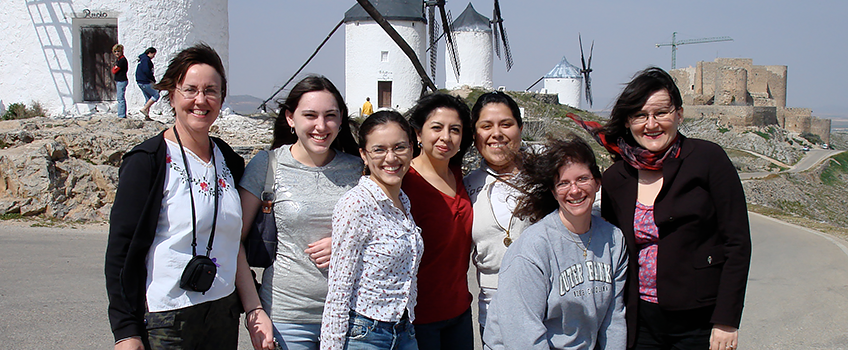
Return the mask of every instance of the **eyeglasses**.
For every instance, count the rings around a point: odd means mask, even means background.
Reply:
[[[653,116],[656,122],[669,122],[674,120],[676,108],[672,108],[667,111],[661,111],[653,113],[649,113],[641,112],[634,115],[629,119],[631,124],[635,124],[639,125],[647,123],[650,116]]]
[[[380,147],[376,147],[369,151],[367,151],[373,158],[377,159],[381,159],[385,158],[389,152],[393,152],[396,157],[400,157],[407,156],[410,151],[410,147],[405,144],[399,144],[390,149]]]
[[[566,181],[561,181],[555,184],[555,190],[558,192],[567,192],[571,190],[574,185],[580,188],[584,188],[589,186],[594,179],[592,176],[586,175],[578,178],[576,181],[572,182],[565,180]]]
[[[187,87],[183,88],[178,88],[175,90],[179,92],[183,97],[187,99],[195,99],[202,92],[206,98],[212,100],[217,100],[221,98],[221,91],[213,88],[208,88],[201,91],[194,87]]]

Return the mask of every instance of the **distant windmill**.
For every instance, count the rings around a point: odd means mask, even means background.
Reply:
[[[591,65],[594,43],[593,39],[590,49],[590,53],[587,65],[584,55],[582,41],[582,37],[580,33],[578,33],[578,37],[580,45],[581,57],[582,68],[580,72],[583,76],[584,80],[585,92],[586,93],[585,97],[590,107],[593,105],[593,100],[591,90],[591,82],[590,73],[592,72]]]
[[[492,20],[494,35],[494,44],[495,52],[499,59],[501,58],[500,46],[502,41],[507,72],[509,71],[513,65],[513,60],[506,32],[503,25],[503,19],[499,5],[499,0],[494,0],[493,16]]]
[[[727,36],[706,38],[694,39],[690,39],[678,41],[676,40],[676,36],[677,32],[673,32],[672,41],[668,43],[659,43],[655,44],[657,48],[664,46],[672,46],[672,64],[671,68],[676,70],[676,56],[677,46],[687,44],[694,44],[715,42],[732,41],[734,40]]]

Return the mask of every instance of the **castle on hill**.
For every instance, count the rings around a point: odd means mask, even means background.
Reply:
[[[753,60],[749,58],[718,58],[713,62],[700,61],[695,67],[675,69],[669,72],[674,79],[683,97],[684,111],[684,118],[716,118],[725,124],[739,127],[775,125],[792,132],[817,134],[826,143],[830,143],[831,120],[812,116],[812,109],[806,108],[786,107],[787,66],[781,65],[761,66],[753,64]]]

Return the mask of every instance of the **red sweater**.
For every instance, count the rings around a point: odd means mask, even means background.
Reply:
[[[424,251],[418,274],[418,298],[415,310],[415,325],[447,320],[459,316],[470,307],[472,295],[468,292],[467,273],[471,251],[472,205],[469,197],[462,183],[462,172],[458,166],[450,168],[456,178],[457,192],[455,198],[438,191],[412,167],[403,179],[402,190],[409,197],[413,219],[422,230],[421,235],[424,242]]]

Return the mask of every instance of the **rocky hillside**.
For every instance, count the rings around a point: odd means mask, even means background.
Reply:
[[[38,118],[0,122],[0,216],[40,216],[62,220],[87,222],[107,220],[114,196],[121,156],[133,146],[161,131],[173,122],[173,116],[154,116],[154,122],[120,119],[112,115],[102,114],[70,119]],[[848,156],[834,158],[813,171],[792,175],[779,172],[803,157],[802,146],[812,146],[799,136],[774,127],[737,129],[719,125],[716,120],[685,120],[680,130],[688,136],[711,140],[723,146],[740,172],[772,172],[776,174],[760,180],[747,180],[743,182],[749,202],[771,208],[787,214],[804,216],[843,227],[848,226],[848,208],[845,204]],[[541,141],[548,135],[556,137],[573,132],[585,138],[590,137],[564,114],[574,111],[586,119],[604,121],[593,114],[552,103],[550,96],[530,93],[510,92],[524,109],[526,124],[522,137],[529,141]],[[271,142],[274,117],[267,115],[241,116],[229,113],[220,117],[212,129],[212,134],[223,138],[247,159]],[[602,165],[610,164],[609,156],[597,145],[596,150]],[[459,92],[473,102],[482,91],[468,90]],[[834,145],[846,144],[845,137],[836,133]],[[752,151],[778,161],[772,162],[745,152]]]

